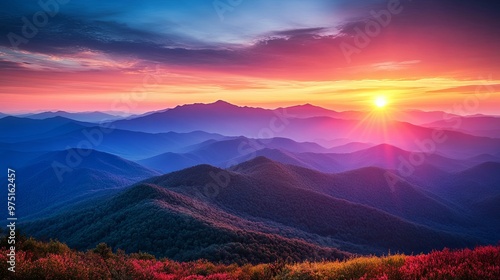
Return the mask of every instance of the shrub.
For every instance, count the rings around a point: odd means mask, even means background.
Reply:
[[[224,280],[230,279],[249,280],[283,280],[287,279],[300,280],[345,279],[500,279],[500,246],[487,246],[474,249],[433,251],[429,254],[413,256],[397,255],[382,257],[359,257],[344,261],[303,262],[295,263],[280,261],[268,264],[250,265],[235,265],[217,264],[203,260],[188,262],[178,262],[166,259],[158,260],[146,253],[139,253],[127,255],[121,250],[114,254],[108,245],[101,243],[93,250],[85,252],[72,251],[64,244],[56,241],[42,242],[29,238],[20,243],[16,256],[16,273],[12,273],[7,270],[7,246],[0,247],[0,279],[127,279],[166,279],[170,280],[185,279],[197,280],[201,279]]]

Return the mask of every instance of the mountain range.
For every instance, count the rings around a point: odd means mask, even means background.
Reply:
[[[62,117],[78,121],[98,123],[101,122],[114,120],[121,119],[122,117],[101,112],[85,112],[73,113],[62,111],[48,111],[50,112],[45,112],[30,114],[16,115],[19,117],[24,117],[32,119],[43,119],[57,117]]]
[[[132,119],[114,121],[113,123],[117,128],[136,131],[159,133],[167,131],[186,132],[199,130],[231,136],[243,136],[251,138],[265,138],[282,137],[301,142],[316,142],[322,144],[341,138],[346,138],[353,142],[361,142],[379,144],[391,144],[410,151],[427,150],[436,151],[445,155],[464,158],[500,149],[500,142],[499,138],[481,137],[442,128],[420,126],[394,119],[389,119],[376,113],[367,114],[363,120],[335,118],[329,116],[317,116],[309,112],[305,114],[290,113],[287,108],[272,110],[247,107],[240,107],[221,101],[210,104],[200,104],[186,105]],[[487,117],[493,120],[497,117]],[[477,143],[472,147],[470,143]]]
[[[470,223],[449,208],[427,196],[407,183],[402,184],[393,193],[381,179],[376,185],[356,182],[349,177],[383,178],[383,170],[369,168],[354,171],[350,174],[327,175],[310,170],[278,163],[261,156],[226,170],[206,165],[200,165],[183,170],[145,180],[109,198],[96,201],[90,206],[80,206],[60,215],[26,224],[27,231],[41,238],[53,236],[77,248],[89,248],[101,242],[132,251],[146,251],[178,260],[186,260],[210,256],[210,260],[225,261],[225,254],[235,254],[235,250],[244,250],[237,255],[246,257],[245,261],[263,260],[272,261],[272,256],[283,256],[289,253],[279,251],[283,245],[293,252],[305,250],[307,258],[311,248],[319,247],[318,257],[326,257],[333,252],[327,248],[335,247],[343,251],[359,253],[397,251],[405,252],[428,251],[434,248],[466,246],[482,242],[464,232],[457,233],[445,230],[446,226],[462,227]],[[443,229],[432,228],[416,220],[443,223]],[[210,185],[219,180],[227,182],[210,190]],[[136,242],[133,237],[141,232],[141,243]],[[420,211],[423,204],[429,207],[425,212]],[[268,242],[279,247],[267,247]],[[191,252],[191,246],[197,249]]]
[[[0,129],[9,133],[0,134],[0,168],[16,170],[17,211],[24,232],[42,239],[58,239],[77,249],[90,249],[103,242],[128,252],[145,252],[182,261],[204,258],[213,261],[251,263],[271,262],[287,258],[294,261],[348,258],[354,254],[384,254],[390,251],[417,253],[447,247],[458,248],[499,242],[500,224],[498,208],[500,201],[500,138],[497,134],[498,116],[449,116],[444,112],[405,111],[399,112],[338,112],[309,104],[273,109],[238,106],[222,101],[209,104],[192,104],[101,122],[107,114],[89,113],[80,114],[60,112],[0,117]]]

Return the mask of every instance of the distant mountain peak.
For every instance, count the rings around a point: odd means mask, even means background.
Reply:
[[[317,106],[310,103],[306,103],[304,104],[303,104],[295,106],[294,107],[310,108],[323,109],[325,108],[318,106]]]
[[[223,100],[217,100],[217,101],[210,103],[198,103],[183,105],[186,106],[194,105],[197,106],[208,106],[225,107],[240,107],[236,105],[235,105]]]
[[[219,105],[224,105],[237,106],[235,105],[223,100],[218,100],[213,103],[210,104]]]
[[[179,105],[171,109],[161,110],[163,111],[158,111],[155,113],[159,113],[180,109],[185,109],[194,108],[192,107],[198,108],[202,107],[209,108],[213,107],[214,108],[239,108],[239,106],[230,103],[223,100],[217,100],[217,101],[210,103],[193,103],[189,104]]]

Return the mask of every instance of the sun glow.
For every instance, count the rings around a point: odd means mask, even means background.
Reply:
[[[386,106],[387,105],[387,101],[385,97],[381,96],[380,96],[376,98],[374,102],[375,104],[378,108],[382,108]]]

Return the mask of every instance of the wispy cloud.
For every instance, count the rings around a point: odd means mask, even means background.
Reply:
[[[485,89],[492,93],[499,93],[500,91],[500,84],[490,83],[484,83],[484,82],[481,84],[475,84],[456,87],[451,87],[426,91],[426,92],[431,93],[444,93],[442,94],[449,93],[471,94],[475,94],[480,93],[485,91]]]
[[[386,71],[390,71],[399,70],[411,67],[413,65],[417,64],[421,62],[420,60],[410,60],[412,61],[393,62],[395,61],[376,63],[371,65],[372,68],[376,70]]]
[[[497,2],[483,0],[477,1],[426,0],[405,2],[404,14],[394,17],[392,22],[348,65],[339,46],[344,40],[353,40],[355,26],[362,26],[373,17],[371,12],[386,8],[387,1],[314,0],[310,1],[244,1],[221,23],[210,1],[193,0],[187,1],[143,1],[140,6],[134,1],[91,1],[70,1],[27,44],[23,44],[17,49],[12,48],[7,36],[11,32],[19,33],[23,26],[22,17],[31,18],[40,8],[35,1],[15,1],[5,6],[0,16],[0,87],[2,94],[50,93],[52,98],[60,98],[54,91],[55,86],[60,92],[63,85],[67,86],[64,91],[79,93],[86,91],[91,95],[117,95],[141,80],[144,70],[158,65],[171,74],[164,80],[170,83],[155,93],[155,100],[168,99],[169,93],[189,93],[195,99],[197,92],[204,96],[216,95],[226,91],[237,90],[242,94],[246,90],[270,94],[271,87],[296,94],[290,99],[307,101],[308,95],[299,94],[293,87],[303,87],[312,93],[320,93],[317,101],[328,102],[328,90],[340,95],[339,90],[327,85],[336,81],[397,80],[428,81],[435,78],[445,77],[454,81],[475,81],[478,76],[498,73],[500,62],[500,39],[497,35],[500,25],[495,12],[500,10]],[[357,84],[344,83],[344,92],[355,93],[365,81]],[[458,84],[433,84],[428,91],[469,85]],[[112,87],[105,87],[106,81],[112,81]],[[370,92],[380,87],[372,84]],[[404,94],[410,95],[416,91],[423,93],[415,89]],[[386,91],[401,89],[397,87]]]

